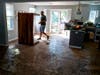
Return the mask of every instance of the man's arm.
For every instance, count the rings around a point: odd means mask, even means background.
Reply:
[[[39,24],[41,24],[43,22],[47,22],[44,20],[42,21],[40,21]]]
[[[46,16],[44,16],[44,20],[43,18],[39,23],[40,25],[42,22],[46,22],[47,18],[46,20]]]

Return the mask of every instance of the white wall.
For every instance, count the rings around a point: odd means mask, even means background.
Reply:
[[[24,3],[26,4],[22,3],[15,3],[14,5],[16,13],[18,11],[20,11],[29,12],[29,8],[31,7],[35,7],[32,5],[28,4]]]
[[[10,41],[14,40],[18,38],[18,12],[20,11],[29,12],[29,8],[34,6],[30,5],[20,3],[17,3],[19,4],[12,4],[14,7],[14,13],[15,11],[14,17],[15,15],[14,20],[15,20],[14,29],[9,31],[8,32],[8,40]],[[9,4],[10,4],[10,3],[9,2]]]
[[[68,5],[64,6],[37,6],[37,10],[42,11],[40,10],[46,9],[50,10],[51,9],[72,9],[72,19],[74,19],[78,17],[78,15],[76,14],[78,6],[76,5],[71,5],[67,6]],[[81,5],[81,9],[82,13],[80,16],[81,18],[81,16],[85,18],[84,21],[88,20],[89,14],[90,8],[89,10],[89,5]]]
[[[42,10],[47,9],[47,25],[46,29],[48,29],[46,31],[48,32],[50,28],[50,10],[53,9],[72,9],[72,12],[71,19],[81,19],[79,18],[83,17],[83,20],[84,22],[88,20],[89,16],[89,10],[90,12],[89,5],[81,5],[81,10],[82,14],[80,15],[78,15],[76,14],[78,6],[76,5],[72,5],[66,6],[68,5],[64,6],[37,6],[37,13],[38,13]]]
[[[47,18],[47,22],[46,31],[49,32],[50,26],[50,9],[72,9],[72,14],[71,18],[74,19],[76,19],[80,17],[84,17],[84,21],[88,20],[89,14],[89,12],[90,10],[88,5],[81,5],[81,9],[82,13],[79,17],[76,13],[78,6],[74,5],[69,5],[71,6],[36,6],[36,13],[40,13],[41,10],[48,9],[46,10],[47,12],[46,11]],[[10,32],[9,36],[10,35],[9,41],[11,39],[17,38],[18,36],[18,23],[17,19],[18,21],[18,16],[17,15],[19,11],[29,12],[29,8],[32,7],[34,7],[34,5],[19,3],[21,4],[17,3],[19,4],[14,4],[15,16],[15,30],[11,32]],[[39,32],[39,28],[37,28],[38,26],[37,24],[35,30],[34,28],[35,31],[33,32]]]
[[[25,4],[24,3],[16,3],[14,5],[15,8],[14,9],[15,9],[15,14],[16,14],[16,24],[18,28],[18,12],[29,12],[29,9],[30,7],[33,7],[33,8],[35,7],[36,8],[34,5],[31,5],[31,4],[26,4],[26,3]],[[34,26],[34,31],[33,32],[35,33],[37,31],[36,28],[35,28],[36,26]],[[34,25],[37,24],[34,22]],[[35,18],[35,17],[34,18]],[[34,20],[35,21],[35,20]],[[17,30],[18,30],[18,29]]]
[[[16,33],[17,29],[16,26],[15,15],[14,16],[14,28],[11,30],[7,29],[8,31],[8,41],[9,41],[13,40],[17,38],[17,31]],[[10,4],[12,7],[13,8],[9,8],[13,11],[12,12],[14,12],[14,5],[11,3],[7,4],[6,5],[7,8]],[[6,13],[8,12],[6,9]],[[12,13],[12,14],[13,14],[14,13]],[[6,15],[6,16],[7,16],[8,15]]]

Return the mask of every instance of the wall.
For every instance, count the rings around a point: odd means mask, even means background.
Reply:
[[[17,30],[18,30],[18,12],[29,12],[29,8],[32,7],[36,7],[34,5],[23,3],[14,3],[14,8],[15,6],[14,10],[15,9],[16,18],[16,22]],[[35,34],[36,30],[35,25],[34,27],[34,31],[33,31]],[[35,19],[34,21],[34,26],[35,24]],[[18,33],[18,31],[16,32]]]
[[[18,38],[18,11],[19,11],[29,12],[29,9],[30,5],[23,4],[21,3],[17,4],[11,3],[7,3],[13,5],[15,14],[14,15],[14,21],[15,25],[14,23],[14,29],[12,30],[8,30],[8,41],[10,41],[14,40]]]
[[[29,7],[33,7],[31,5],[19,3],[20,4],[15,4],[13,3],[15,15],[14,22],[15,22],[14,26],[14,30],[9,30],[8,33],[8,41],[10,41],[14,40],[18,38],[18,12],[20,11],[29,12]],[[9,4],[10,4],[10,3],[9,2]]]
[[[38,2],[36,1],[40,2],[43,1],[41,2],[46,1],[53,1],[51,0],[2,0],[0,1],[7,2]],[[52,0],[55,1],[80,1],[78,0]],[[85,0],[87,1],[89,0]],[[91,1],[92,1],[93,0],[91,0]]]
[[[100,23],[100,5],[91,5],[90,8],[90,10],[98,10],[99,11],[98,16],[95,21],[96,23]]]
[[[71,18],[74,19],[81,19],[79,18],[83,16],[84,17],[84,21],[88,20],[89,14],[89,6],[87,5],[81,5],[81,9],[82,13],[81,15],[77,15],[76,13],[78,6],[76,5],[71,5],[69,6],[36,6],[36,13],[40,13],[41,10],[47,9],[46,12],[47,18],[47,22],[46,31],[49,32],[50,28],[50,9],[72,9],[72,14]],[[26,4],[20,3],[16,3],[18,4],[14,4],[15,10],[16,12],[20,11],[29,12],[29,8],[32,7],[34,7],[34,5]],[[36,23],[34,27],[34,32],[37,32],[35,33],[39,32],[39,24]],[[37,20],[39,20],[38,18]],[[16,22],[16,24],[17,24],[17,23]]]
[[[92,10],[100,10],[100,5],[91,5],[90,8]]]
[[[33,5],[24,3],[14,3],[15,10],[16,12],[19,11],[29,12],[29,8],[31,7],[35,7]]]
[[[18,4],[14,4],[15,16],[15,28],[16,28],[14,33],[16,33],[16,35],[17,33],[16,38],[18,38],[18,14],[19,11],[23,11],[28,12],[29,5],[28,7],[28,5],[20,4],[22,3]]]
[[[15,14],[14,16],[14,26],[13,30],[8,30],[7,28],[8,32],[8,40],[11,41],[17,38],[17,31],[16,33],[17,29],[15,18]],[[9,7],[11,4],[12,8],[9,8],[13,11],[11,12],[14,12],[14,5],[11,3],[7,3],[7,6],[5,7]],[[6,12],[7,12],[7,11],[6,10]],[[7,16],[7,15],[6,14],[6,16]],[[9,16],[10,16],[10,15],[9,14]]]
[[[82,14],[78,16],[76,13],[77,9],[77,6],[75,5],[72,5],[68,6],[36,6],[36,12],[39,13],[40,13],[41,10],[48,9],[46,10],[47,12],[46,11],[47,18],[47,22],[46,31],[49,32],[50,30],[50,9],[72,9],[72,14],[71,18],[74,19],[79,19],[82,15],[84,17],[84,21],[88,20],[89,10],[89,6],[87,5],[82,5],[81,8]],[[15,16],[15,23],[14,30],[12,31],[7,32],[10,33],[8,35],[8,39],[11,40],[12,40],[18,37],[18,16],[17,15],[19,11],[29,12],[29,8],[32,7],[34,7],[34,5],[27,4],[25,3],[26,4],[22,3],[16,3],[14,4]],[[34,26],[34,33],[37,32],[35,33],[39,32],[39,24],[36,23]]]
[[[0,45],[7,45],[8,43],[8,35],[6,21],[6,14],[5,3],[1,2],[0,3]]]
[[[64,6],[37,6],[37,10],[41,10],[40,11],[44,9],[49,9],[47,10],[52,9],[72,9],[72,19],[78,18],[77,17],[78,15],[76,13],[78,6],[76,5],[72,5],[66,6],[68,5]],[[85,21],[88,20],[89,15],[88,17],[89,13],[90,9],[89,11],[89,5],[81,5],[81,9],[82,13],[80,16],[81,17],[82,15],[85,19],[84,18]]]
[[[27,0],[29,1],[23,0],[0,0],[0,44],[8,44],[8,35],[6,22],[5,11],[5,3],[8,2],[25,2],[38,1],[42,1],[40,0]],[[44,1],[48,1],[46,0],[41,0]],[[59,2],[61,0],[58,0]],[[55,0],[52,1],[57,1]],[[51,0],[49,0],[49,1],[50,1]],[[63,1],[64,1],[65,0],[63,0]],[[66,0],[66,1],[67,1],[68,0]],[[76,1],[77,0],[75,0],[75,1]]]
[[[98,10],[99,12],[99,17],[100,15],[100,5],[91,5],[90,8],[90,10]]]
[[[81,5],[81,10],[82,14],[80,15],[78,15],[76,14],[78,6],[76,5],[67,5],[69,6],[65,5],[67,6],[37,6],[37,13],[38,13],[42,10],[47,9],[47,25],[46,29],[48,29],[46,31],[48,32],[50,28],[50,10],[53,9],[72,9],[72,14],[71,18],[74,19],[81,19],[79,18],[83,17],[83,20],[84,22],[88,20],[89,16],[89,11],[90,11],[89,7],[90,9],[89,5]]]

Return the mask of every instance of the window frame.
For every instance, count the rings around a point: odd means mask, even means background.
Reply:
[[[89,21],[95,23],[96,18],[98,17],[99,11],[97,10],[90,10],[89,19]],[[95,15],[92,13],[95,12]],[[94,22],[93,20],[94,17]],[[91,18],[91,16],[92,16],[92,17]]]
[[[8,4],[8,3],[6,4],[6,23],[7,23],[7,29],[8,29],[8,31],[13,31],[14,30],[14,25],[15,25],[14,6],[13,4]],[[9,14],[7,12],[9,12],[11,10],[11,12],[10,13],[12,13],[12,14]],[[10,18],[8,19],[8,18]],[[9,19],[10,19],[10,20]],[[12,20],[12,21],[11,21]],[[9,25],[10,24],[10,25]]]

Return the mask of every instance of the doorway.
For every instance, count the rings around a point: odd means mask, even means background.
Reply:
[[[68,23],[71,18],[71,9],[52,9],[50,13],[51,18],[49,19],[51,19],[50,24],[50,32],[53,34],[63,34],[64,30],[64,27],[66,26],[64,26],[67,21]]]
[[[71,19],[71,11],[73,10],[69,9],[52,9],[50,13],[50,33],[52,33],[54,35],[59,35],[63,37],[67,37],[69,40],[70,32],[69,30],[64,30],[65,28],[65,23],[70,21]]]

